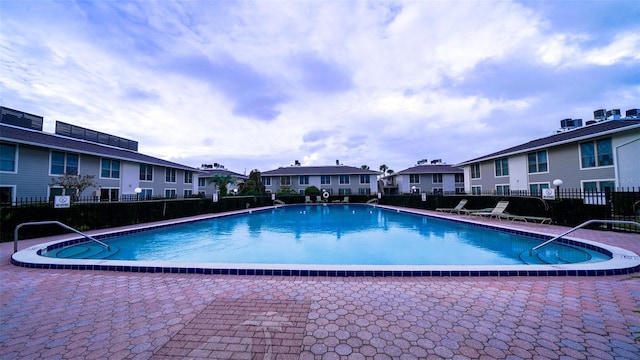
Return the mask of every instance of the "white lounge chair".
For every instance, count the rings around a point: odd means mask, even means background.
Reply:
[[[454,212],[459,214],[464,207],[468,201],[467,199],[463,199],[453,208],[436,208],[435,211],[438,212],[443,212],[452,213]]]
[[[504,213],[509,203],[508,201],[499,201],[494,208],[489,211],[472,211],[468,212],[469,214],[477,216],[485,216],[490,218],[494,218],[494,217],[499,219]]]

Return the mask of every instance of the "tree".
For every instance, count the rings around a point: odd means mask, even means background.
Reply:
[[[388,166],[385,164],[381,164],[379,168],[380,172],[384,173],[382,174],[384,175],[388,169]]]
[[[52,178],[51,186],[61,186],[64,190],[64,194],[71,196],[72,201],[77,201],[80,196],[84,190],[90,187],[98,187],[98,184],[94,181],[95,175],[64,174],[56,178]]]
[[[361,169],[368,170],[370,169],[368,165],[361,165]]]
[[[235,178],[233,176],[229,175],[215,174],[217,175],[212,176],[208,183],[211,184],[213,183],[216,187],[216,191],[220,190],[220,195],[222,196],[226,196],[227,194],[227,184],[235,184],[236,182]]]
[[[305,195],[320,195],[320,189],[319,189],[315,186],[310,186],[306,188],[305,189]]]
[[[387,169],[386,171],[388,175],[390,175],[394,173],[394,170],[390,169]]]

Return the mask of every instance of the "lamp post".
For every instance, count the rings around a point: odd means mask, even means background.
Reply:
[[[139,198],[140,194],[142,191],[143,190],[139,187],[136,187],[134,190],[136,194],[136,199],[137,201],[141,200]]]
[[[560,179],[556,179],[552,182],[556,189],[556,198],[559,198],[559,191],[560,187],[563,183],[564,182]]]
[[[416,186],[412,186],[411,189],[412,190],[411,193],[414,194],[416,193],[416,188],[417,190]]]

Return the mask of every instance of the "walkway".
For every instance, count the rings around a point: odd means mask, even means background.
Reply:
[[[627,276],[539,278],[311,278],[189,275],[185,274],[142,274],[90,271],[38,270],[15,267],[8,262],[13,243],[1,243],[0,248],[0,359],[51,359],[64,358],[105,359],[437,359],[445,358],[582,359],[640,359],[640,343],[634,340],[633,332],[640,330],[640,292],[640,280]],[[640,236],[580,230],[574,236],[622,247],[640,254]],[[567,229],[556,226],[515,224],[520,228],[558,234]],[[43,240],[29,240],[20,243],[21,248]]]

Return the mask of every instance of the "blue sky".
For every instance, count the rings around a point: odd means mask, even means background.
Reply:
[[[636,1],[200,1],[91,1],[0,0],[0,93],[3,106],[45,116],[45,130],[52,132],[57,120],[136,140],[142,153],[196,167],[204,163],[222,163],[231,171],[269,170],[299,161],[304,165],[367,165],[376,171],[382,163],[397,171],[413,166],[420,159],[440,159],[451,165],[556,132],[563,118],[593,119],[593,109],[640,109],[640,2]]]

